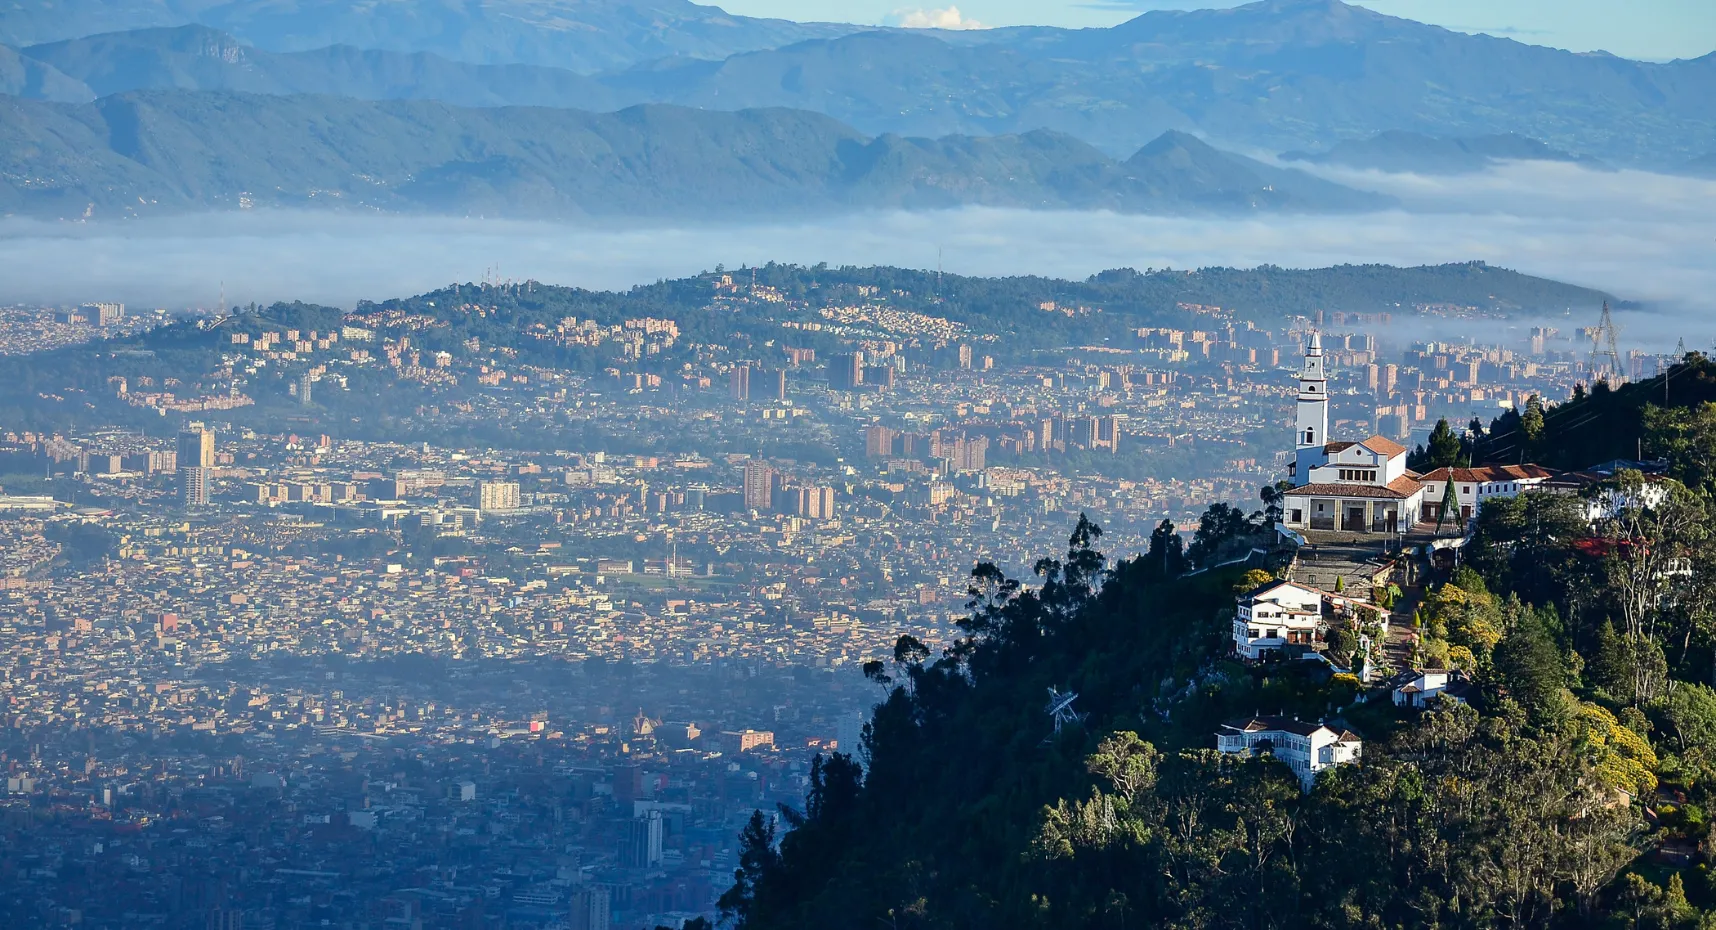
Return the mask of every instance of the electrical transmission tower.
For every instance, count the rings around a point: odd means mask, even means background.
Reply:
[[[1071,706],[1078,696],[1076,692],[1062,692],[1051,686],[1048,690],[1050,699],[1045,710],[1053,719],[1054,732],[1057,736],[1065,725],[1081,724],[1086,715],[1072,711]]]
[[[1600,362],[1607,361],[1610,380],[1619,380],[1624,377],[1617,346],[1618,330],[1612,318],[1609,302],[1605,301],[1602,308],[1600,323],[1593,335],[1593,346],[1589,368],[1593,383],[1597,380]]]

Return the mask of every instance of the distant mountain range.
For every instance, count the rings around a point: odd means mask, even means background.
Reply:
[[[1388,199],[1214,149],[1189,135],[1168,132],[1122,163],[1074,138],[1045,131],[994,137],[870,138],[824,115],[781,109],[723,112],[651,104],[608,114],[552,108],[461,108],[430,101],[366,101],[324,96],[274,96],[178,91],[143,91],[108,96],[89,104],[59,104],[0,97],[0,213],[61,217],[133,215],[188,209],[331,205],[362,209],[525,217],[610,216],[706,217],[972,205],[1155,212],[1360,211],[1389,205]]]
[[[365,50],[343,45],[298,52],[268,52],[243,43],[226,33],[204,26],[194,25],[105,34],[30,47],[14,54],[59,79],[37,79],[42,91],[17,95],[67,102],[83,102],[126,91],[166,88],[282,95],[319,94],[367,99],[431,99],[462,106],[550,106],[600,110],[619,109],[620,97],[596,80],[569,70],[523,65],[480,65],[450,60],[432,53]]]
[[[489,64],[533,64],[586,72],[620,69],[645,61],[676,56],[720,59],[734,54],[860,31],[862,27],[838,24],[808,24],[731,15],[719,9],[680,0],[288,0],[11,0],[0,7],[0,43],[16,47],[61,41],[108,32],[199,24],[222,30],[256,47],[274,51],[299,51],[341,45],[380,50],[433,53],[453,60]]]
[[[1511,135],[1542,141],[1544,151],[1628,166],[1674,169],[1709,152],[1716,135],[1716,53],[1691,61],[1648,63],[1527,45],[1512,40],[1453,32],[1330,0],[1265,0],[1229,10],[1154,11],[1111,29],[1001,29],[954,33],[754,20],[669,0],[154,0],[15,0],[0,12],[0,39],[21,50],[0,57],[0,89],[40,99],[83,101],[109,93],[166,87],[270,93],[321,93],[367,99],[429,99],[464,105],[539,105],[601,110],[653,102],[726,110],[785,107],[823,112],[867,134],[993,136],[1047,129],[1081,138],[1114,157],[1124,157],[1169,129],[1190,132],[1232,149],[1317,151],[1391,132],[1465,141]],[[83,31],[192,23],[198,28],[156,29],[82,39]]]
[[[1401,131],[1389,131],[1367,139],[1342,141],[1323,153],[1289,152],[1280,155],[1282,161],[1329,164],[1394,172],[1446,175],[1478,172],[1506,161],[1550,161],[1576,163],[1603,171],[1609,167],[1596,159],[1574,155],[1553,149],[1539,141],[1515,134],[1492,135],[1469,138],[1442,138]]]

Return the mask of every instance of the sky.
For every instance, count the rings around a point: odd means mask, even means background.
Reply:
[[[1699,57],[1716,50],[1716,0],[1360,0],[1360,4],[1382,12],[1467,32],[1484,32],[1528,43],[1582,51],[1604,50],[1623,57],[1651,60]],[[1239,5],[1233,0],[938,0],[927,4],[905,0],[708,0],[734,13],[795,19],[950,28],[1017,25],[1110,26],[1150,9],[1181,9]]]
[[[1597,288],[1650,305],[1621,319],[1623,348],[1672,349],[1680,337],[1693,347],[1711,347],[1716,331],[1711,296],[1716,290],[1716,182],[1632,172],[1594,172],[1566,163],[1515,163],[1481,174],[1451,178],[1326,171],[1335,180],[1388,192],[1404,209],[1344,216],[1262,215],[1238,219],[976,209],[918,213],[888,212],[805,221],[765,221],[717,226],[668,224],[622,226],[318,213],[230,213],[88,225],[0,219],[0,302],[60,304],[116,299],[135,306],[213,308],[221,291],[232,304],[302,299],[350,308],[359,299],[381,300],[482,278],[492,268],[504,278],[611,289],[769,260],[935,267],[939,254],[948,272],[979,275],[1034,273],[1079,279],[1110,267],[1321,266],[1348,263],[1435,264],[1475,260]],[[1593,325],[1598,307],[1586,315],[1553,322],[1559,326]]]

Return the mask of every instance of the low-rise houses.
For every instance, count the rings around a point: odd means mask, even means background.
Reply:
[[[1419,477],[1425,491],[1423,519],[1427,522],[1445,523],[1456,528],[1465,526],[1473,520],[1486,500],[1515,497],[1524,492],[1543,488],[1546,483],[1557,476],[1558,472],[1533,464],[1508,466],[1487,466],[1475,468],[1438,468]],[[1445,492],[1450,480],[1453,484],[1458,508],[1458,513],[1444,514]]]
[[[1363,606],[1353,599],[1293,581],[1276,580],[1238,596],[1232,630],[1235,655],[1253,661],[1274,657],[1289,652],[1321,651],[1331,621],[1356,619]],[[1383,619],[1380,611],[1375,611],[1377,621]]]
[[[1317,589],[1287,581],[1274,581],[1239,597],[1233,627],[1234,650],[1243,659],[1258,660],[1279,652],[1289,645],[1311,646],[1322,642],[1326,629],[1325,604],[1329,595]]]
[[[1465,675],[1457,671],[1443,670],[1418,670],[1403,673],[1394,680],[1392,691],[1392,701],[1395,706],[1416,709],[1424,709],[1438,700],[1447,700],[1463,704],[1468,703],[1475,693],[1475,686]]]
[[[1362,740],[1349,730],[1333,728],[1323,723],[1310,723],[1283,717],[1261,716],[1226,723],[1217,735],[1217,750],[1223,753],[1245,755],[1267,754],[1288,765],[1299,779],[1303,790],[1309,791],[1320,774],[1333,766],[1359,761],[1362,751]]]

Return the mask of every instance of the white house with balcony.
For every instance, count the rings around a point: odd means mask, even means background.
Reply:
[[[1425,488],[1406,466],[1407,448],[1378,435],[1359,442],[1333,441],[1328,439],[1329,400],[1320,334],[1312,334],[1307,346],[1297,406],[1295,452],[1287,474],[1294,486],[1284,494],[1283,523],[1291,529],[1353,532],[1363,534],[1402,534],[1421,521]]]
[[[1322,723],[1310,723],[1284,717],[1262,716],[1226,723],[1217,734],[1217,750],[1223,753],[1246,755],[1269,755],[1287,764],[1300,779],[1302,790],[1309,792],[1318,775],[1334,766],[1357,761],[1362,753],[1362,740],[1350,731],[1334,729]]]
[[[1232,631],[1236,654],[1243,659],[1258,660],[1279,652],[1288,645],[1316,646],[1322,642],[1326,631],[1325,603],[1332,596],[1318,589],[1288,581],[1274,581],[1238,597]]]

